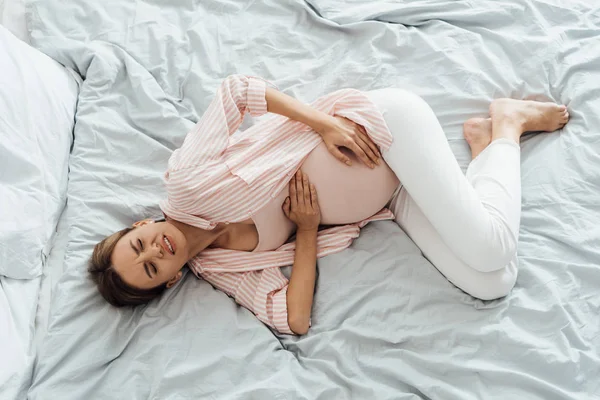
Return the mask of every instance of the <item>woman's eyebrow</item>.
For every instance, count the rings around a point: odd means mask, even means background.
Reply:
[[[149,269],[146,263],[144,263],[144,268],[146,272],[150,279],[152,279],[152,277],[149,271]]]
[[[130,239],[130,245],[131,247],[138,256],[139,256],[139,250],[134,246],[132,241]]]

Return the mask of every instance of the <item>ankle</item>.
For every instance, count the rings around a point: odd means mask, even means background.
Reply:
[[[506,137],[510,139],[516,138],[518,140],[522,134],[526,131],[527,126],[527,120],[523,118],[499,118],[493,121],[492,130],[492,137]]]
[[[526,131],[525,130],[527,125],[527,119],[518,115],[513,115],[502,118],[498,118],[494,126],[495,128],[496,126],[500,129],[505,129],[513,131],[518,131],[519,135]]]
[[[506,134],[502,135],[492,136],[492,142],[493,142],[500,139],[507,139],[514,142],[518,145],[520,144],[520,136],[522,135],[512,135]]]

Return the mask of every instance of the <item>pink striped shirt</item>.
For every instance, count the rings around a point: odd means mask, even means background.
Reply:
[[[234,223],[248,220],[283,189],[308,155],[323,139],[308,126],[278,115],[256,124],[247,130],[236,133],[246,112],[256,117],[267,113],[265,80],[239,75],[226,77],[205,113],[193,129],[187,135],[182,146],[172,154],[165,174],[167,198],[159,203],[162,211],[171,218],[207,230],[213,230],[218,223]],[[264,323],[282,333],[293,334],[288,325],[286,296],[288,282],[279,267],[293,265],[295,242],[289,242],[273,251],[252,252],[207,248],[187,263],[194,273],[234,298],[241,305],[252,311]],[[385,151],[391,145],[392,137],[379,111],[361,91],[344,89],[322,97],[311,104],[313,108],[331,115],[344,116],[363,126],[373,141]],[[359,223],[333,227],[319,231],[317,242],[317,258],[346,249],[359,234],[360,228],[372,221],[393,218],[393,214],[384,208],[379,213]]]

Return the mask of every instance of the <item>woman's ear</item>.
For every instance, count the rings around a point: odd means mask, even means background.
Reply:
[[[139,221],[135,222],[132,226],[135,228],[139,227],[152,223],[154,223],[154,220],[152,219],[146,219]]]
[[[174,285],[181,279],[182,275],[183,275],[181,271],[179,271],[175,276],[168,281],[167,280],[166,286],[167,288],[171,288]]]

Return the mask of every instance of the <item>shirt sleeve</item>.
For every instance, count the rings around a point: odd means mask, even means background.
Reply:
[[[228,147],[229,136],[236,132],[241,124],[246,113],[256,117],[267,113],[266,92],[266,81],[258,78],[241,75],[230,75],[222,82],[213,100],[199,121],[187,135],[182,146],[174,152],[169,161],[169,171],[209,162],[213,160],[217,160]]]
[[[237,303],[251,311],[265,324],[283,334],[295,335],[288,325],[287,300],[287,290],[289,281],[277,267],[255,271],[243,272],[202,272],[201,277],[218,289],[223,291],[234,299]]]

